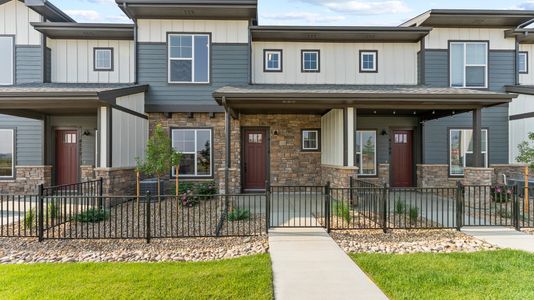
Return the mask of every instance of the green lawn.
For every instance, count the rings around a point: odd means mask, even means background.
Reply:
[[[357,263],[378,285],[391,299],[530,299],[534,299],[534,255],[518,251],[500,250],[494,251],[471,253],[434,254],[427,253],[399,255],[383,254],[350,254]]]
[[[210,262],[146,263],[78,263],[56,264],[14,265],[0,265],[0,299],[127,299],[267,299],[272,299],[272,279],[270,258],[267,254],[235,259]]]

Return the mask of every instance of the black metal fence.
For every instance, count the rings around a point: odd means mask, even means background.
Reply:
[[[39,193],[45,196],[103,196],[103,178],[99,178],[99,179],[71,184],[46,187],[42,185],[39,186]]]
[[[42,189],[40,195],[0,195],[0,237],[36,237],[40,239],[143,239],[149,241],[154,238],[248,236],[265,234],[269,228],[286,227],[323,227],[328,230],[379,229],[460,228],[464,226],[512,226],[516,228],[534,228],[534,188],[522,189],[504,186],[466,186],[430,188],[393,188],[362,181],[354,181],[349,188],[332,188],[328,185],[322,186],[270,186],[266,193],[256,194],[160,196],[120,196],[112,197],[90,194],[93,188],[85,189],[86,193],[81,195],[48,194]]]

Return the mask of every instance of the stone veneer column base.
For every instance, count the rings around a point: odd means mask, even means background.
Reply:
[[[80,176],[81,182],[91,181],[95,179],[95,170],[94,166],[90,165],[81,165],[80,168]]]
[[[350,177],[357,178],[358,174],[358,168],[356,167],[339,166],[327,165],[322,164],[321,167],[321,181],[324,186],[328,182],[330,182],[332,188],[348,188],[350,184],[349,181]]]
[[[228,194],[239,194],[241,191],[239,183],[240,181],[240,176],[239,169],[235,168],[230,168],[229,171],[229,190]],[[225,169],[223,168],[219,168],[218,171],[219,177],[218,175],[217,179],[219,194],[226,194],[225,187]]]
[[[503,179],[505,174],[507,179],[524,179],[524,170],[527,164],[494,164],[489,167],[494,168],[494,174],[493,183],[500,184],[504,184]],[[534,176],[531,173],[529,169],[529,177]]]
[[[477,186],[473,188],[467,187],[465,191],[465,199],[466,204],[475,207],[490,207],[491,201],[490,191],[494,174],[494,168],[479,168],[465,167],[464,170],[464,175],[463,184],[466,186]]]
[[[128,196],[135,195],[136,181],[136,175],[135,168],[94,168],[96,178],[103,177],[103,192],[104,196]]]
[[[52,182],[52,166],[15,166],[16,177],[14,179],[0,180],[0,194],[38,194],[38,185],[43,184],[45,186],[50,186]]]
[[[444,164],[417,164],[416,168],[417,176],[417,187],[450,187],[454,186],[454,182],[449,180],[448,165]]]

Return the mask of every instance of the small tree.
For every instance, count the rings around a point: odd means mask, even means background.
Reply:
[[[529,168],[534,168],[534,132],[530,132],[528,135],[528,141],[524,141],[518,145],[519,154],[516,159],[519,162],[525,163],[527,164]]]
[[[137,158],[137,169],[143,173],[150,176],[155,176],[157,180],[158,203],[160,203],[161,188],[160,183],[161,177],[171,170],[172,166],[178,166],[181,159],[181,153],[175,151],[171,144],[171,140],[163,127],[159,124],[157,124],[152,135],[149,139],[147,143],[146,151],[144,160]]]

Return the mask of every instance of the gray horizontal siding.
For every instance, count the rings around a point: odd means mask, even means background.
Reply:
[[[489,89],[493,91],[504,91],[504,86],[514,84],[515,82],[515,51],[497,51],[493,50],[489,52],[489,67],[488,72]],[[434,87],[449,87],[449,65],[448,50],[425,50],[424,66],[425,84]]]
[[[216,104],[212,96],[213,91],[225,85],[240,84],[245,84],[249,82],[249,44],[212,44],[211,73],[211,84],[168,84],[167,59],[167,49],[166,44],[161,43],[140,43],[138,51],[138,81],[142,84],[149,84],[150,86],[147,96],[147,100],[146,104],[153,105],[212,105]]]
[[[43,121],[4,115],[0,115],[0,128],[16,128],[16,165],[25,166],[32,166],[43,165]]]
[[[38,82],[43,82],[43,74],[42,70],[43,66],[42,51],[41,47],[29,46],[24,46],[16,45],[16,83],[20,84]]]
[[[448,128],[472,128],[472,113],[465,113],[454,116],[426,122],[423,127],[423,143],[424,163],[429,164],[448,164]],[[482,127],[489,129],[489,155],[488,160],[490,164],[499,164],[508,163],[508,120],[507,116],[508,110],[508,105],[503,105],[482,110]]]

